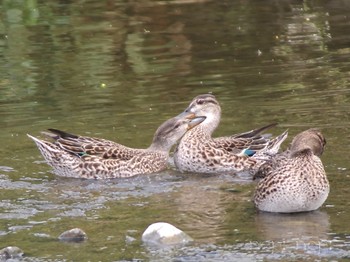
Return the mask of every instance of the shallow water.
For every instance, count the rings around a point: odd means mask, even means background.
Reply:
[[[344,1],[140,1],[82,1],[69,3],[53,1],[19,1],[3,1],[1,8],[0,41],[0,144],[0,190],[0,247],[16,245],[25,251],[25,261],[118,261],[122,260],[225,261],[288,260],[344,260],[350,256],[349,189],[348,133],[350,113],[350,36],[349,3]],[[312,127],[321,128],[327,140],[327,147],[322,158],[331,184],[331,192],[324,206],[318,211],[302,214],[288,215],[257,213],[251,201],[255,183],[244,177],[219,176],[202,176],[195,174],[182,174],[172,169],[156,174],[125,179],[95,181],[61,178],[52,174],[27,134],[38,135],[47,128],[58,128],[74,133],[111,139],[132,147],[148,147],[156,129],[163,121],[181,112],[196,94],[214,92],[223,109],[222,121],[215,135],[223,135],[246,131],[273,122],[280,124],[270,132],[276,135],[289,128],[290,139],[300,131]],[[192,245],[175,249],[153,250],[141,244],[141,235],[148,225],[158,221],[169,222],[188,233],[196,241]],[[64,231],[78,226],[88,234],[88,240],[80,245],[57,242],[57,236]]]

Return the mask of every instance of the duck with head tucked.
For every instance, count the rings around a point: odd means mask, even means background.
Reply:
[[[55,141],[51,142],[45,140],[41,140],[32,136],[28,135],[36,144],[47,163],[53,168],[54,173],[60,176],[91,179],[105,179],[123,177],[129,177],[142,174],[146,174],[158,172],[167,168],[170,149],[187,131],[204,121],[206,117],[197,117],[193,114],[182,114],[163,123],[155,132],[152,144],[146,149],[138,149],[130,148],[108,140],[83,136],[79,136],[53,129],[49,129],[50,133],[43,133]]]
[[[324,203],[328,196],[330,188],[328,180],[322,163],[320,157],[323,153],[326,142],[325,138],[319,130],[315,129],[310,129],[300,133],[294,137],[289,149],[282,153],[277,155],[260,167],[263,171],[262,180],[260,180],[255,191],[254,200],[255,205],[260,211],[287,213],[302,212],[316,210]]]
[[[213,138],[212,134],[219,124],[221,116],[221,108],[215,96],[211,94],[203,94],[194,98],[184,113],[192,113],[198,116],[205,116],[206,118],[203,122],[186,133],[177,145],[174,155],[174,162],[177,168],[183,172],[191,172],[215,174],[218,173],[231,173],[229,174],[244,172],[254,173],[257,168],[263,163],[262,158],[268,158],[277,153],[281,144],[287,138],[287,131],[279,136],[271,140],[266,136],[260,133],[277,124],[272,124],[261,128],[242,133],[224,137]],[[258,153],[258,158],[251,157],[252,153]]]

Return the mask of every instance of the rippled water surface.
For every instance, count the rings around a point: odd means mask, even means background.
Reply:
[[[350,3],[346,1],[194,1],[57,1],[5,0],[1,4],[0,45],[0,188],[0,248],[15,245],[24,250],[26,261],[117,261],[125,260],[189,261],[324,260],[342,260],[350,257],[349,151],[350,99]],[[206,176],[195,174],[182,174],[172,169],[156,174],[125,179],[95,181],[61,178],[52,174],[35,146],[25,134],[40,135],[40,131],[50,128],[62,129],[74,133],[111,139],[132,147],[147,147],[151,142],[154,131],[163,121],[181,112],[196,95],[210,92],[215,94],[223,109],[222,121],[215,135],[226,135],[245,131],[273,122],[280,124],[270,132],[276,135],[289,128],[290,139],[300,131],[312,127],[320,127],[327,139],[327,147],[322,158],[331,184],[331,192],[324,206],[319,211],[292,215],[257,213],[251,201],[255,183],[246,178],[222,175]],[[142,245],[141,235],[148,225],[159,221],[169,222],[188,233],[195,241],[192,245],[180,248],[154,250]],[[78,226],[88,234],[88,240],[79,244],[57,242],[57,236],[64,231]]]

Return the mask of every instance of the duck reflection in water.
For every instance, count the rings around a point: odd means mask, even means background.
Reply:
[[[320,245],[326,240],[329,239],[329,232],[330,228],[329,217],[327,213],[322,211],[317,210],[312,212],[295,213],[291,214],[280,214],[264,212],[260,212],[256,215],[255,222],[259,236],[265,241],[272,241],[276,247],[280,246],[280,248],[296,248],[301,245],[306,246],[311,245],[315,246]]]

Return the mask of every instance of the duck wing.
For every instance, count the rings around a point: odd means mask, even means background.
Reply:
[[[43,134],[55,140],[55,144],[64,150],[73,154],[80,156],[84,156],[88,155],[93,156],[97,156],[101,157],[105,159],[118,159],[127,160],[131,158],[141,150],[127,147],[115,142],[109,140],[98,138],[84,136],[80,136],[68,133],[60,130],[54,129],[48,129],[51,133],[45,132]]]

